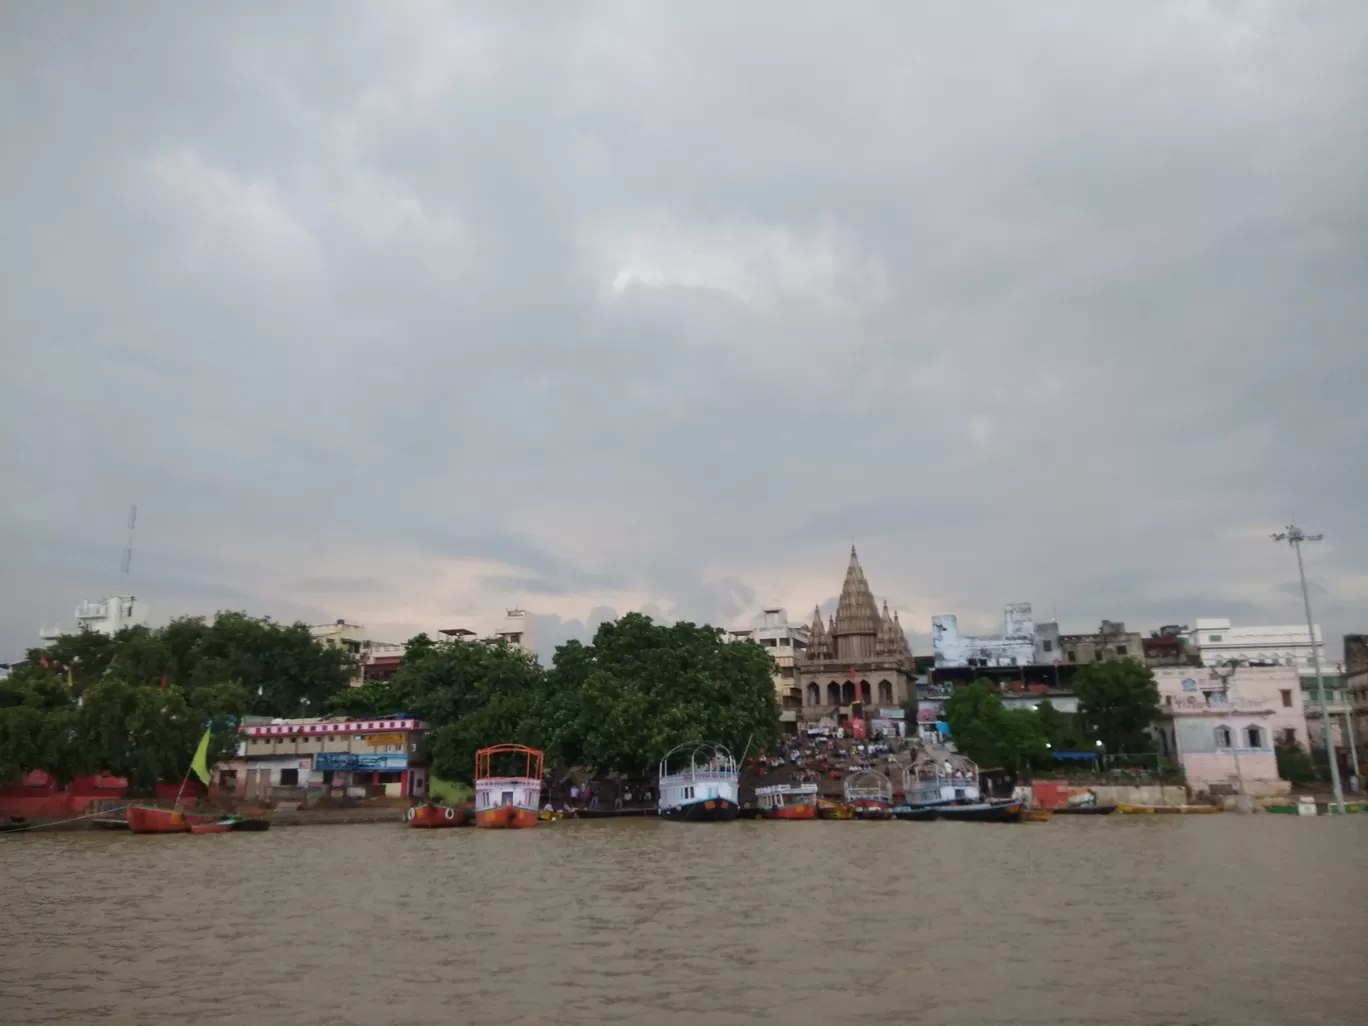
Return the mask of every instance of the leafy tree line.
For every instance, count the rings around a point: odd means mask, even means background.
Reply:
[[[1078,714],[1065,714],[1045,699],[1034,709],[1006,709],[991,681],[981,679],[954,691],[946,702],[946,719],[957,746],[982,766],[999,766],[1017,771],[1031,767],[1045,768],[1055,765],[1054,752],[1092,750],[1100,741],[1106,753],[1143,753],[1153,749],[1148,729],[1159,713],[1159,693],[1150,668],[1134,661],[1120,660],[1084,665],[1072,679],[1079,706]]]
[[[470,782],[477,749],[499,742],[524,743],[544,750],[552,766],[587,765],[601,772],[649,773],[667,750],[687,741],[721,741],[737,754],[772,744],[778,732],[778,709],[773,690],[771,657],[760,645],[723,643],[718,630],[685,622],[664,626],[634,612],[600,627],[589,645],[574,640],[557,648],[551,668],[543,669],[527,653],[495,641],[437,645],[421,635],[408,643],[402,665],[389,684],[371,684],[338,697],[334,707],[351,715],[404,709],[432,725],[427,751],[431,772],[442,779]]]
[[[297,716],[331,713],[362,717],[405,711],[432,724],[426,752],[432,772],[445,780],[470,781],[476,749],[500,742],[522,742],[545,750],[551,766],[588,765],[600,771],[647,773],[670,747],[689,741],[721,741],[737,754],[772,744],[779,730],[770,656],[760,645],[723,643],[718,629],[686,623],[661,625],[638,613],[601,625],[592,642],[560,645],[548,670],[523,651],[499,642],[435,643],[423,634],[411,640],[394,680],[351,688],[348,655],[317,644],[303,625],[286,626],[230,612],[210,621],[182,618],[160,629],[130,628],[112,637],[87,632],[62,637],[47,649],[29,652],[29,661],[0,685],[0,782],[12,781],[31,769],[46,769],[63,781],[102,769],[128,778],[139,791],[183,776],[206,723],[214,723],[210,762],[231,757],[241,715]]]
[[[212,726],[210,763],[231,757],[237,743],[236,726],[243,714],[290,716],[322,711],[328,698],[347,686],[350,660],[344,651],[318,646],[304,625],[284,625],[226,612],[210,622],[198,617],[177,619],[162,628],[130,627],[111,636],[89,631],[63,635],[47,648],[29,650],[26,662],[0,684],[0,782],[12,782],[33,769],[47,770],[63,784],[75,777],[104,770],[127,778],[136,792],[149,793],[158,781],[182,778],[205,727]]]

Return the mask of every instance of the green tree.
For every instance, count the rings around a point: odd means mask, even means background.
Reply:
[[[1040,702],[1035,710],[1045,739],[1051,746],[1053,751],[1076,751],[1093,748],[1093,742],[1082,736],[1075,716],[1062,712],[1047,699]]]
[[[981,766],[988,767],[997,764],[1001,757],[1001,743],[1005,729],[1005,709],[992,683],[985,679],[979,679],[967,685],[955,687],[945,704],[945,719],[957,748]]]
[[[375,718],[402,711],[407,711],[408,699],[405,691],[388,681],[369,681],[358,687],[349,687],[335,693],[325,701],[325,710],[330,713],[339,713],[355,719]]]
[[[64,679],[37,663],[26,663],[0,684],[0,783],[14,782],[32,770],[44,770],[52,774],[61,785],[92,768],[85,763],[80,745],[75,740],[77,708]]]
[[[685,622],[659,626],[644,614],[634,613],[601,625],[589,647],[573,642],[558,648],[539,712],[539,729],[561,757],[582,760],[602,770],[647,773],[670,747],[689,741],[718,741],[741,757],[745,748],[770,747],[778,734],[778,709],[773,690],[773,662],[763,647],[750,643],[726,644],[717,629]]]
[[[1312,783],[1317,777],[1316,769],[1311,757],[1299,743],[1295,742],[1289,745],[1275,745],[1275,755],[1279,777],[1294,783]]]
[[[1160,696],[1152,671],[1142,664],[1126,658],[1113,661],[1089,663],[1081,668],[1073,677],[1073,688],[1079,698],[1079,722],[1100,740],[1108,753],[1148,751],[1152,743],[1147,731],[1159,713]]]

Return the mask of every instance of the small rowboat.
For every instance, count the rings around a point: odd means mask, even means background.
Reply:
[[[1052,820],[1054,810],[1047,808],[1026,808],[1021,811],[1020,822],[1048,822]]]
[[[1117,808],[1117,812],[1124,815],[1147,815],[1164,814],[1187,815],[1210,814],[1223,812],[1222,806],[1210,805],[1182,805],[1170,806],[1136,805],[1122,803]]]
[[[855,812],[849,805],[820,797],[817,800],[818,818],[829,820],[850,820],[855,818]]]
[[[192,834],[208,834],[227,833],[233,829],[234,820],[225,820],[217,822],[191,823],[188,830]]]

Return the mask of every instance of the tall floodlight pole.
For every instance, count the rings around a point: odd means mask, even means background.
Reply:
[[[1323,540],[1323,534],[1307,535],[1295,524],[1287,526],[1283,532],[1274,533],[1271,537],[1276,541],[1286,540],[1296,553],[1299,575],[1312,651],[1313,662],[1317,681],[1317,698],[1320,709],[1333,791],[1338,814],[1344,815],[1346,811],[1342,787],[1333,743],[1332,730],[1325,693],[1320,657],[1312,615],[1301,550],[1301,543]]]

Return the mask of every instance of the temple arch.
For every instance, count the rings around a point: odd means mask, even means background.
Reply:
[[[827,688],[828,700],[827,705],[836,706],[840,705],[841,694],[839,685],[833,681],[829,683]]]
[[[890,706],[893,702],[892,684],[886,679],[878,681],[878,695],[879,703],[883,706]]]

